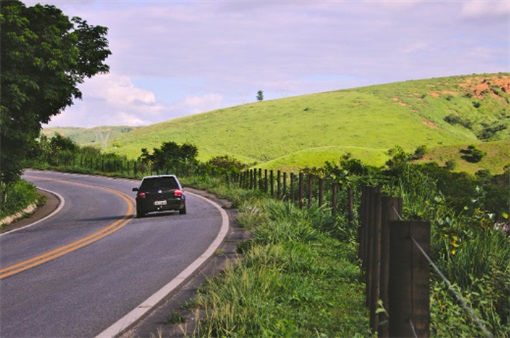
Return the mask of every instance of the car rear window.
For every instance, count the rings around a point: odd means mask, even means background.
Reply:
[[[164,177],[162,178],[156,178],[144,179],[143,181],[140,189],[143,190],[148,191],[152,190],[173,189],[177,189],[178,185],[176,179],[172,177]]]

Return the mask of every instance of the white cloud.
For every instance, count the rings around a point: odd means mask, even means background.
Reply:
[[[364,3],[371,4],[378,4],[387,7],[391,9],[395,9],[399,10],[401,9],[405,10],[413,7],[418,4],[425,2],[427,0],[363,0]]]
[[[221,108],[222,101],[223,99],[221,95],[217,94],[208,94],[201,96],[190,96],[186,97],[181,101],[173,105],[172,109],[176,111],[180,110],[182,115],[190,115],[213,110]]]
[[[73,121],[78,120],[87,120],[82,123],[89,125],[97,125],[99,120],[104,125],[108,124],[115,125],[145,125],[161,118],[165,111],[165,107],[156,101],[155,95],[150,91],[140,88],[135,87],[130,79],[125,76],[119,76],[112,74],[99,75],[87,80],[79,87],[83,94],[83,100],[76,100],[74,105],[69,108],[63,113],[53,118],[49,125],[52,126],[72,126]]]
[[[461,14],[462,17],[470,19],[493,18],[499,18],[503,19],[510,20],[510,3],[508,0],[490,1],[491,0],[483,1],[473,1],[471,0],[464,3],[462,7]]]

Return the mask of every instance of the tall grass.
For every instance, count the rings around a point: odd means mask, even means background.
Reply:
[[[1,205],[0,212],[0,220],[7,216],[13,215],[21,211],[30,205],[37,202],[42,198],[38,193],[35,186],[31,183],[27,181],[23,180],[17,180],[14,184],[10,186],[8,191],[4,191],[5,187],[1,187],[4,189],[0,189],[0,194],[6,193],[6,198],[5,202]]]
[[[194,336],[229,337],[279,336],[284,337],[369,336],[368,311],[365,306],[364,285],[361,281],[361,273],[356,262],[356,250],[347,243],[339,241],[320,231],[319,224],[335,222],[321,212],[308,212],[285,202],[270,200],[251,200],[241,206],[239,221],[246,228],[256,229],[253,238],[244,248],[243,259],[234,267],[227,269],[223,275],[208,282],[197,296],[197,303],[203,311],[202,318]]]

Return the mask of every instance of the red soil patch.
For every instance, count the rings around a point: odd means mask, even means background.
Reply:
[[[422,120],[421,123],[426,126],[430,127],[432,129],[438,129],[437,124],[436,126],[433,122],[426,120]]]
[[[510,93],[510,77],[506,75],[497,76],[495,75],[489,77],[487,76],[470,78],[460,85],[460,87],[469,90],[473,93],[473,97],[480,99],[487,95],[490,95],[495,98],[504,99],[492,91],[494,87],[498,88],[501,91],[508,93]]]
[[[394,101],[398,103],[399,105],[404,106],[408,106],[407,104],[401,101],[400,101],[398,97],[394,97],[393,100]]]

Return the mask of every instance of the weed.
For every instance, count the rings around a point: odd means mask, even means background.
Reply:
[[[186,322],[186,319],[181,313],[177,312],[172,312],[172,313],[168,315],[167,322],[167,324],[173,324],[182,323]]]
[[[197,304],[204,311],[204,316],[195,332],[196,336],[352,336],[360,333],[364,336],[369,334],[367,312],[364,303],[364,287],[360,280],[361,273],[357,265],[350,260],[357,255],[348,245],[332,238],[327,234],[320,231],[320,223],[331,223],[330,219],[321,213],[300,209],[288,203],[268,200],[252,201],[254,205],[246,202],[240,210],[240,218],[249,224],[256,219],[254,238],[243,246],[243,259],[238,265],[229,268],[218,278],[208,282],[196,298]],[[244,212],[251,216],[243,216]]]

